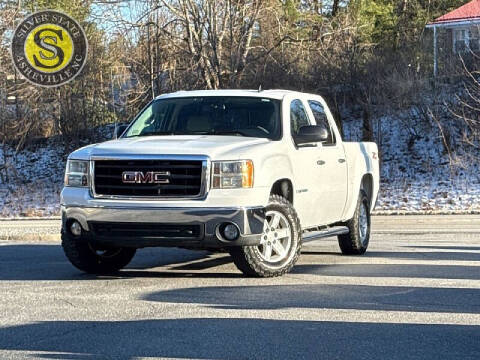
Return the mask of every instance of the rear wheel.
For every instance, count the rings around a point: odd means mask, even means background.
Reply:
[[[348,234],[340,235],[338,237],[339,245],[343,254],[350,255],[360,255],[365,253],[369,245],[370,233],[370,227],[371,225],[369,199],[365,192],[361,189],[358,199],[354,215],[352,219],[345,224],[350,230]]]
[[[129,264],[136,252],[136,249],[132,248],[113,248],[103,249],[88,241],[80,238],[76,238],[62,232],[62,246],[66,256],[73,265],[84,272],[95,274],[103,274],[116,272]]]
[[[299,219],[292,205],[283,197],[276,195],[271,195],[269,204],[266,209],[266,219],[261,244],[257,246],[252,246],[234,247],[229,250],[235,264],[243,273],[249,276],[264,277],[269,277],[280,276],[290,271],[297,261],[300,254],[301,246],[301,231]]]

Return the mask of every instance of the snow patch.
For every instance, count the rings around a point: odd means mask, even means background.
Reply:
[[[382,155],[381,170],[381,186],[375,213],[380,214],[459,213],[480,213],[480,175],[478,162],[459,146],[453,154],[445,150],[441,134],[436,124],[427,122],[414,110],[408,110],[395,116],[386,116],[373,120],[374,132],[379,140]],[[58,137],[27,148],[14,155],[13,149],[7,148],[7,159],[11,167],[7,170],[8,177],[0,178],[0,217],[12,218],[19,217],[58,216],[60,212],[59,195],[62,188],[67,151]],[[347,141],[359,141],[361,137],[361,119],[352,115],[344,117],[344,136]],[[113,128],[109,126],[95,132],[102,133],[102,139],[107,139]],[[461,139],[460,130],[451,127],[452,138]],[[0,148],[0,166],[4,155]]]
[[[432,122],[426,122],[416,110],[412,109],[394,116],[382,117],[373,121],[374,132],[381,150],[381,160],[380,175],[381,179],[380,192],[375,212],[379,214],[398,213],[480,213],[480,176],[478,160],[471,156],[457,139],[461,139],[460,129],[447,121],[443,126],[448,126],[452,141],[457,141],[454,152],[444,146],[444,140],[437,124]],[[343,123],[345,139],[349,141],[360,141],[362,137],[361,131],[362,125],[361,119],[350,118]]]

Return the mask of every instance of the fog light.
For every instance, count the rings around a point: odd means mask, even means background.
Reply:
[[[73,221],[71,225],[70,224],[70,229],[71,233],[75,236],[80,236],[82,232],[82,228],[78,221]]]
[[[224,226],[223,230],[223,234],[224,238],[231,241],[236,240],[239,236],[240,235],[239,230],[234,224],[228,224]]]

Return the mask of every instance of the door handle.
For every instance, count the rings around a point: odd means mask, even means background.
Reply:
[[[337,162],[341,163],[345,163],[346,160],[342,158],[341,158],[337,160],[339,161]]]
[[[318,160],[317,163],[317,165],[321,165],[319,166],[324,165],[325,165],[326,162],[322,160]]]

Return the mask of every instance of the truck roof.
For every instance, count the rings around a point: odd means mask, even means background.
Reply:
[[[160,99],[180,97],[196,97],[219,96],[228,96],[251,97],[257,97],[277,99],[282,99],[288,94],[300,94],[304,95],[305,94],[296,91],[276,89],[270,90],[203,90],[183,91],[179,91],[172,93],[163,94],[156,97],[156,99]]]

